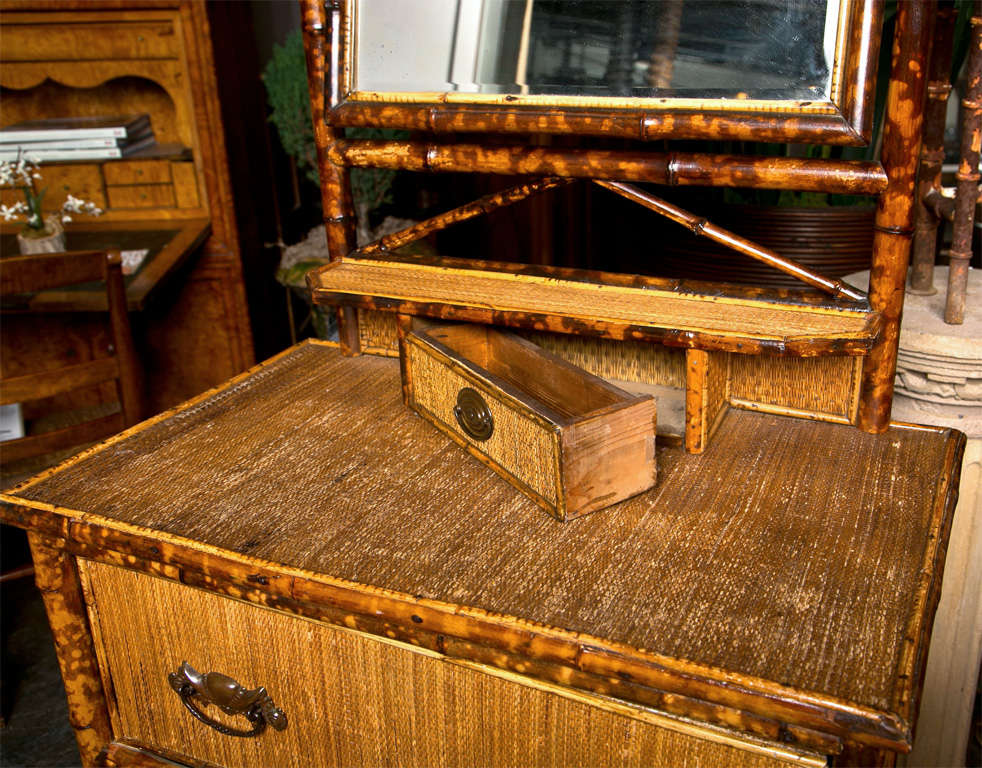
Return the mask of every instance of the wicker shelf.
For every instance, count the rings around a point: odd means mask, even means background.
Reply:
[[[865,354],[879,334],[880,317],[863,304],[839,305],[805,294],[782,291],[753,291],[725,294],[670,280],[607,275],[560,270],[442,260],[434,262],[354,259],[337,261],[311,274],[308,279],[315,303],[356,307],[562,332],[577,332],[622,339],[646,339],[683,347],[741,352],[804,356]]]

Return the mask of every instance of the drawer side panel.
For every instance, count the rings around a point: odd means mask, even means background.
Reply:
[[[117,699],[116,736],[223,765],[267,767],[376,766],[661,765],[718,767],[788,765],[778,749],[771,755],[757,744],[753,751],[724,741],[714,741],[669,728],[585,702],[583,693],[574,699],[539,686],[522,684],[410,648],[210,594],[169,581],[94,562],[83,563],[90,581],[91,618],[98,626],[98,644]],[[168,685],[166,676],[185,660],[202,671],[220,671],[251,688],[262,684],[290,720],[284,732],[269,730],[257,738],[228,738],[192,718]],[[210,706],[210,717],[224,718]]]

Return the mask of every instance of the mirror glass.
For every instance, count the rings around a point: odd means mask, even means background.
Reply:
[[[356,0],[352,90],[385,93],[442,93],[610,98],[681,98],[809,100],[829,99],[841,0]]]

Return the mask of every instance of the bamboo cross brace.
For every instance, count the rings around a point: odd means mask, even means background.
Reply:
[[[516,186],[503,191],[486,195],[472,202],[438,215],[407,228],[388,235],[355,251],[350,255],[356,258],[375,256],[381,252],[394,250],[456,223],[481,215],[487,214],[498,208],[507,206],[540,192],[573,182],[570,178],[549,177]]]
[[[706,237],[731,249],[767,264],[833,296],[837,299],[843,297],[856,301],[867,300],[865,294],[840,280],[827,277],[754,242],[713,224],[707,220],[626,183],[593,180],[599,185],[687,227],[697,235]]]

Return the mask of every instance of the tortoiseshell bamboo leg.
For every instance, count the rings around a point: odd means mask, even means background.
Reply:
[[[933,276],[939,218],[926,201],[931,191],[940,188],[942,167],[944,156],[944,128],[948,97],[951,89],[950,73],[954,26],[957,11],[953,5],[947,4],[939,8],[936,22],[929,77],[927,103],[925,108],[923,141],[917,193],[915,234],[913,244],[910,283],[910,292],[933,295],[936,291],[933,285]]]
[[[935,0],[920,2],[899,3],[892,54],[892,68],[887,100],[882,159],[888,178],[888,187],[879,199],[876,215],[869,297],[872,308],[881,313],[883,320],[882,334],[865,361],[859,411],[859,427],[865,431],[878,434],[889,427],[900,325],[913,226],[914,196],[924,111],[928,59],[937,5]]]
[[[340,58],[341,38],[346,27],[342,20],[343,2],[309,3],[304,5],[303,31],[308,72],[314,134],[318,151],[318,165],[329,258],[333,261],[340,260],[355,248],[356,219],[347,168],[337,166],[328,159],[327,149],[340,135],[327,124],[325,107],[336,103],[338,95],[334,92],[327,94],[325,88],[334,86],[338,79],[333,71],[327,72],[326,67],[334,70],[341,66]],[[337,316],[342,353],[349,355],[361,354],[356,313],[352,310],[339,310]]]
[[[969,265],[972,254],[972,238],[976,200],[978,195],[980,146],[982,142],[982,0],[975,0],[971,22],[972,31],[967,72],[967,91],[962,103],[963,112],[959,168],[956,176],[957,180],[952,244],[950,253],[949,276],[944,319],[948,324],[960,324],[964,322],[964,315]]]
[[[29,532],[28,537],[34,561],[37,585],[42,594],[49,622],[54,636],[55,648],[68,700],[69,720],[75,733],[82,762],[86,767],[96,765],[100,753],[112,739],[111,728],[98,666],[88,627],[88,622],[74,558],[64,551],[49,545],[50,541],[37,533]]]

